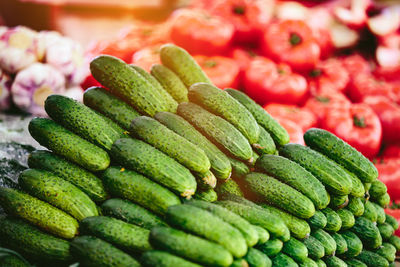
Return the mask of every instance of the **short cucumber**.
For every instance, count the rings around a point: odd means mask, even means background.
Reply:
[[[394,261],[396,257],[396,249],[392,244],[384,242],[380,248],[376,251],[377,254],[385,258],[389,263],[394,262]]]
[[[392,216],[388,214],[385,214],[386,219],[385,220],[386,223],[390,224],[393,228],[395,230],[397,230],[399,228],[399,224],[397,220]]]
[[[329,207],[335,210],[338,210],[343,208],[347,206],[349,201],[349,199],[348,195],[337,195],[331,194],[330,199]]]
[[[262,252],[255,248],[249,248],[248,252],[245,256],[244,258],[248,263],[250,267],[270,267],[272,266],[272,262],[269,257]]]
[[[319,260],[315,260],[316,263],[318,267],[327,267],[326,263],[321,259],[317,259]]]
[[[327,219],[327,223],[325,227],[324,226],[324,230],[332,232],[335,232],[340,230],[342,226],[342,222],[340,217],[335,211],[330,208],[326,208],[320,211],[322,211],[323,212]]]
[[[148,251],[142,254],[141,258],[140,259],[141,264],[146,267],[174,267],[178,266],[183,267],[200,267],[201,265],[196,264],[174,255],[163,251],[153,250],[152,251]]]
[[[352,191],[351,189],[350,195],[351,195],[355,197],[363,197],[365,194],[366,193],[364,185],[360,179],[353,173],[343,168],[349,175],[352,181]]]
[[[384,194],[374,201],[382,207],[387,207],[385,206],[389,205],[390,201],[390,195],[387,193]]]
[[[93,110],[96,114],[100,116],[109,126],[113,128],[115,132],[119,133],[120,137],[127,137],[128,135],[128,131],[125,130],[121,127],[115,122],[111,119],[107,117],[101,113],[95,110]]]
[[[341,209],[337,211],[336,212],[339,216],[342,222],[341,230],[345,230],[350,228],[353,227],[353,226],[355,222],[355,218],[351,211],[350,211],[346,209]]]
[[[347,246],[348,249],[347,252],[345,252],[344,256],[347,258],[352,258],[356,256],[361,252],[363,248],[363,244],[357,235],[352,232],[348,230],[347,230],[340,233],[343,238],[345,239]]]
[[[321,229],[319,229],[317,230],[312,232],[311,235],[319,241],[320,241],[323,246],[324,246],[325,252],[325,256],[329,256],[334,255],[334,253],[336,250],[336,243],[332,236],[328,234],[328,233]]]
[[[252,226],[256,231],[258,235],[258,243],[256,244],[263,244],[270,240],[270,235],[268,231],[262,227],[261,227],[257,225],[252,225]]]
[[[272,261],[273,262],[273,266],[280,267],[298,267],[299,265],[290,257],[282,253],[280,253],[274,257]]]
[[[335,256],[331,256],[324,259],[325,262],[328,267],[347,267],[347,264],[341,259]]]
[[[334,240],[335,240],[337,247],[335,254],[336,255],[341,255],[347,252],[348,250],[347,243],[343,236],[341,234],[337,233],[334,233],[331,235]]]
[[[258,140],[257,140],[256,144],[253,144],[253,147],[257,153],[261,154],[259,155],[266,154],[275,154],[276,152],[276,146],[271,136],[263,127],[259,125],[260,132]]]
[[[368,190],[370,195],[371,199],[377,199],[386,193],[387,193],[387,188],[385,184],[379,180],[376,180],[371,183],[371,188]]]
[[[277,239],[271,239],[266,242],[262,244],[257,245],[256,248],[263,252],[265,254],[270,257],[272,257],[276,255],[281,251],[283,247],[283,243],[281,240]]]
[[[231,164],[232,168],[232,177],[239,179],[242,179],[245,175],[249,173],[250,171],[249,167],[244,163],[241,161],[230,157],[228,158]]]
[[[346,208],[353,213],[354,216],[357,217],[362,216],[364,212],[364,205],[362,199],[357,197],[351,197],[350,195],[349,200],[349,202]]]
[[[286,254],[294,260],[299,263],[303,262],[308,256],[308,252],[307,248],[303,243],[298,240],[294,238],[291,238],[291,239],[283,244],[282,253]]]
[[[243,259],[238,259],[234,260],[232,264],[231,263],[230,267],[249,267],[249,266],[248,262],[245,259],[241,258]]]
[[[382,238],[378,228],[372,221],[363,217],[359,217],[355,219],[355,224],[351,229],[351,231],[355,233],[362,241],[365,247],[374,249],[379,247],[382,243]]]
[[[348,267],[366,267],[368,266],[364,263],[358,260],[354,259],[349,259],[345,260],[345,262],[346,263]]]
[[[298,265],[301,267],[318,267],[317,263],[313,260],[309,258],[306,258],[303,262]]]
[[[372,222],[376,222],[378,217],[377,212],[375,207],[370,201],[366,201],[364,204],[364,212],[362,216],[363,217],[368,219],[372,221]]]
[[[308,222],[313,229],[325,228],[327,224],[327,218],[323,212],[319,210],[316,210],[315,214],[310,218],[309,217]]]
[[[209,202],[213,202],[217,200],[218,198],[218,196],[215,190],[211,188],[207,188],[209,189],[205,189],[197,190],[196,193],[192,196],[196,199],[205,201]]]
[[[309,236],[309,237],[304,239],[303,242],[306,247],[307,247],[308,252],[308,256],[313,259],[319,259],[325,256],[325,251],[324,247],[321,242],[314,237],[313,236]]]
[[[3,254],[0,258],[0,267],[30,267],[31,265],[24,259],[14,254],[10,253],[3,253]]]
[[[382,223],[384,224],[378,224],[378,228],[381,236],[383,240],[387,240],[394,234],[394,230],[392,226],[391,225],[387,223]]]
[[[397,251],[400,251],[400,237],[399,237],[395,235],[394,235],[390,237],[388,241],[391,244],[395,247]]]
[[[237,195],[243,197],[244,195],[240,187],[237,182],[232,179],[228,179],[218,183],[218,184],[215,190],[220,198],[224,198],[224,196],[228,194],[232,194]]]
[[[386,219],[386,217],[385,210],[379,205],[373,202],[370,203],[375,207],[375,208],[377,215],[377,223],[380,224],[385,223]]]
[[[383,267],[387,267],[389,266],[389,262],[383,257],[378,254],[367,250],[363,250],[356,258],[356,259],[361,261],[367,265],[369,267],[377,267],[375,266]]]

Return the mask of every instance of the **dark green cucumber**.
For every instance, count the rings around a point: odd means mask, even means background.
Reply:
[[[80,231],[85,235],[89,235],[97,237],[102,239],[124,250],[135,253],[139,253],[144,251],[151,250],[152,248],[148,240],[149,238],[150,231],[135,225],[131,224],[125,222],[111,217],[101,216],[96,216],[85,218],[80,224]]]
[[[378,267],[376,266],[383,267],[388,267],[389,265],[388,261],[383,257],[378,254],[367,250],[363,250],[356,258],[356,259],[361,261],[367,265],[369,267]]]
[[[350,211],[352,212],[355,217],[358,217],[363,215],[365,209],[362,198],[354,197],[350,196],[349,198],[349,202],[346,208]]]
[[[319,241],[321,242],[321,243],[324,247],[325,252],[325,256],[329,256],[334,255],[335,252],[337,247],[336,243],[332,236],[328,234],[328,233],[321,229],[319,229],[317,230],[312,232],[311,235]]]
[[[347,252],[345,252],[344,256],[347,258],[352,258],[356,256],[362,251],[363,247],[363,245],[361,241],[357,235],[352,232],[348,230],[340,233],[343,238],[345,239],[347,246],[348,249]]]
[[[228,179],[219,183],[218,184],[215,190],[220,198],[224,198],[224,196],[228,194],[232,194],[243,197],[244,195],[242,191],[237,182],[232,179]]]
[[[334,194],[341,195],[346,195],[350,193],[352,189],[352,181],[349,175],[337,164],[323,155],[307,147],[297,144],[288,144],[280,148],[279,154],[284,156],[294,161],[299,164],[314,175],[318,179],[323,183],[329,192]]]
[[[353,173],[344,168],[343,168],[349,175],[352,181],[352,189],[350,193],[351,196],[358,197],[363,197],[365,194],[366,193],[364,185],[360,179]]]
[[[23,219],[54,235],[68,239],[74,237],[78,232],[78,222],[71,216],[47,203],[20,191],[12,189],[0,187],[0,204],[6,212],[6,213]]]
[[[267,174],[272,176],[284,183],[285,183],[307,196],[314,204],[317,209],[323,209],[329,204],[329,197],[324,185],[320,181],[298,164],[283,157],[275,155],[270,155],[264,154],[256,161],[256,168]]]
[[[388,214],[385,214],[386,219],[385,220],[386,223],[390,224],[393,228],[395,230],[397,230],[399,228],[399,224],[397,220],[392,216]]]
[[[313,259],[319,259],[325,256],[325,251],[324,247],[321,242],[314,237],[312,236],[310,236],[302,241],[307,248],[308,252],[308,256]]]
[[[383,240],[387,240],[394,234],[394,230],[392,226],[391,225],[387,223],[382,223],[384,224],[378,224],[378,228],[381,236]]]
[[[271,239],[266,242],[262,244],[259,244],[255,247],[259,250],[265,254],[269,257],[272,257],[276,255],[281,251],[283,247],[283,243],[281,240],[277,239]]]
[[[248,262],[244,259],[237,259],[233,261],[233,263],[229,266],[232,267],[249,267],[249,266]]]
[[[321,259],[317,259],[319,260],[315,260],[316,263],[318,267],[327,267],[326,263]]]
[[[385,258],[389,263],[394,262],[394,261],[396,257],[396,249],[392,244],[384,242],[380,248],[376,251],[377,254]]]
[[[169,224],[197,235],[204,237],[221,245],[230,251],[234,256],[239,258],[244,256],[247,251],[247,246],[246,241],[238,229],[234,227],[220,218],[205,210],[191,205],[184,204],[182,205],[177,205],[169,207],[166,214],[166,219]]]
[[[298,240],[294,238],[291,238],[291,239],[283,244],[282,253],[286,254],[297,262],[300,263],[304,261],[308,256],[308,252],[307,248],[303,243]]]
[[[71,259],[69,242],[63,239],[58,238],[41,231],[34,226],[20,219],[9,217],[0,217],[0,233],[2,240],[6,240],[7,246],[8,246],[24,254],[36,259],[54,260],[67,261]]]
[[[259,127],[260,131],[258,140],[255,145],[254,143],[253,146],[253,147],[257,153],[261,154],[259,155],[266,154],[275,154],[276,152],[276,146],[271,136],[263,127],[259,125]]]
[[[228,157],[204,136],[198,131],[188,122],[184,119],[178,115],[168,112],[159,112],[153,117],[179,135],[183,137],[192,143],[200,147],[204,152],[207,156],[211,164],[211,169],[217,178],[222,179],[226,179],[230,177],[232,170]]]
[[[324,230],[328,231],[333,232],[339,231],[342,226],[342,222],[340,217],[335,211],[330,208],[326,208],[322,210],[321,211],[323,212],[327,219],[327,223],[325,227],[324,226]]]
[[[252,226],[256,231],[258,235],[258,239],[259,239],[257,244],[263,244],[270,240],[270,235],[268,231],[265,229],[257,225],[252,225]]]
[[[387,188],[385,184],[379,180],[376,180],[371,183],[371,188],[368,190],[370,195],[371,199],[377,199],[386,193],[387,193]]]
[[[98,238],[91,236],[79,236],[74,239],[71,243],[71,252],[75,259],[85,266],[91,267],[106,266],[122,266],[139,267],[140,263],[136,260],[124,252],[118,249],[109,243]]]
[[[250,170],[248,166],[246,164],[239,160],[229,157],[228,160],[229,160],[232,167],[232,177],[240,179],[250,172]]]
[[[309,258],[306,258],[303,262],[298,265],[301,267],[318,267],[317,263],[313,260]]]
[[[229,94],[238,101],[250,111],[260,126],[262,126],[271,136],[277,145],[282,146],[289,142],[289,136],[286,130],[259,105],[253,100],[245,94],[237,90],[231,89],[225,89]]]
[[[123,138],[118,140],[114,143],[110,153],[114,160],[126,167],[141,173],[145,175],[153,180],[178,193],[184,197],[189,197],[194,194],[196,187],[196,180],[190,171],[176,161],[150,145],[140,140],[129,138]]]
[[[80,189],[89,196],[92,200],[97,201],[103,201],[108,198],[108,193],[106,192],[101,180],[93,174],[80,167],[75,164],[64,159],[49,151],[40,150],[36,150],[30,154],[28,160],[28,164],[30,168],[40,169],[52,172],[56,175],[60,177],[73,184]]]
[[[31,265],[24,259],[14,254],[10,253],[2,253],[4,254],[0,256],[0,267],[30,267]]]
[[[107,117],[101,113],[95,110],[93,110],[96,114],[100,116],[109,126],[113,128],[115,132],[119,133],[120,137],[127,137],[128,135],[128,131],[125,130],[115,122],[111,119]]]
[[[174,255],[163,251],[153,250],[152,251],[148,251],[142,254],[141,258],[140,259],[141,264],[146,267],[177,267],[175,266],[184,267],[201,267],[201,265],[196,264]]]
[[[243,160],[251,160],[253,153],[253,151],[246,137],[230,123],[224,119],[209,112],[196,104],[190,103],[181,103],[178,107],[178,114],[189,122],[212,141],[220,146],[234,156]]]
[[[395,235],[394,235],[390,237],[388,241],[390,243],[395,247],[397,251],[400,251],[400,237],[399,237]]]
[[[310,218],[309,217],[308,222],[313,229],[325,228],[327,224],[327,219],[324,213],[319,210],[316,210],[315,214]]]
[[[273,262],[273,266],[280,267],[298,267],[299,265],[290,257],[282,253],[280,253],[274,257],[272,261]]]
[[[248,263],[250,267],[270,267],[272,266],[272,262],[269,257],[259,250],[254,248],[249,248],[248,252],[244,258]]]
[[[355,219],[355,224],[351,229],[351,231],[355,233],[362,241],[365,247],[374,249],[382,245],[382,238],[378,228],[372,221],[363,217],[359,217]]]
[[[364,263],[358,260],[354,259],[349,259],[345,260],[345,262],[346,263],[348,267],[366,267],[368,266]]]
[[[335,210],[338,210],[343,208],[347,206],[348,205],[349,199],[348,195],[343,195],[343,196],[331,194],[330,199],[329,207]]]
[[[197,190],[196,193],[192,196],[196,199],[205,201],[209,202],[213,202],[217,200],[218,198],[217,192],[213,189],[211,188],[207,188],[209,189],[205,189]]]
[[[377,204],[373,202],[370,203],[375,207],[375,208],[377,215],[377,223],[380,224],[385,223],[386,218],[385,211],[382,207]]]
[[[32,169],[27,169],[20,174],[19,179],[19,183],[24,190],[31,195],[36,197],[60,209],[74,217],[79,221],[87,217],[94,216],[98,216],[98,212],[96,204],[83,192],[78,188],[69,182],[61,178],[54,175],[53,173],[42,170]]]
[[[109,167],[103,174],[102,178],[105,185],[111,194],[112,195],[130,200],[158,214],[164,214],[169,206],[175,205],[180,203],[180,199],[169,190],[154,182],[142,175],[132,171],[119,167]]]
[[[390,201],[390,195],[387,193],[384,194],[374,201],[382,207],[387,207],[385,206],[389,205]]]
[[[288,212],[298,217],[307,219],[314,215],[315,209],[313,204],[310,199],[291,187],[281,182],[274,178],[261,173],[256,173],[254,172],[246,175],[245,179],[247,184],[251,190],[261,196],[263,200]]]
[[[345,230],[350,228],[354,225],[355,221],[355,218],[352,212],[346,209],[341,209],[337,211],[336,212],[339,216],[342,222],[341,230]]]
[[[347,267],[347,264],[341,259],[335,256],[331,256],[324,259],[325,262],[328,267]]]
[[[363,217],[368,219],[372,221],[372,222],[376,222],[378,217],[377,212],[375,207],[370,201],[366,201],[364,204],[364,212],[362,216]]]
[[[260,130],[257,122],[253,116],[241,103],[224,91],[208,83],[196,83],[189,87],[188,97],[190,101],[199,105],[211,112],[225,119],[237,128],[248,140],[252,144],[257,144],[259,137]]]
[[[119,98],[113,95],[108,91],[101,87],[91,87],[85,91],[83,97],[83,101],[85,105],[101,113],[114,121],[123,128],[127,130],[130,126],[132,120],[140,115],[135,109]]]
[[[331,235],[334,240],[335,240],[337,247],[335,254],[336,255],[341,255],[347,252],[348,250],[347,243],[343,236],[341,234],[337,233],[334,233]]]
[[[109,165],[110,161],[109,155],[102,149],[76,135],[53,121],[45,118],[33,118],[29,124],[29,131],[32,137],[43,146],[51,150],[55,153],[66,158],[71,161],[91,171],[98,171],[106,169]]]
[[[333,134],[327,131],[322,129],[313,128],[308,130],[304,135],[304,139],[306,144],[314,149],[315,149],[326,155],[337,162],[342,165],[350,171],[354,173],[361,181],[365,183],[372,182],[378,177],[378,172],[374,165],[364,156],[358,151],[347,143]]]

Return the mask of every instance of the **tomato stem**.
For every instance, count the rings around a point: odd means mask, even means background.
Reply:
[[[365,118],[363,117],[359,117],[356,115],[354,115],[353,118],[353,122],[355,126],[360,128],[364,128],[366,127]]]
[[[311,77],[318,77],[322,75],[322,71],[319,69],[315,69],[311,71],[310,74]]]
[[[208,68],[212,68],[216,66],[217,64],[217,62],[213,60],[209,60],[204,62],[204,66]]]
[[[328,97],[322,96],[318,96],[314,98],[319,102],[325,103],[329,103],[330,102],[330,98]]]
[[[300,35],[299,37],[299,35],[295,33],[291,33],[290,35],[290,39],[289,40],[291,44],[292,45],[294,46],[299,44],[300,42],[301,44],[302,39]]]
[[[245,8],[242,6],[235,6],[234,8],[233,6],[233,11],[235,14],[242,15],[245,13]]]

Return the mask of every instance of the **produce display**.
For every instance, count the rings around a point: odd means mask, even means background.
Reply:
[[[304,134],[304,145],[289,142],[289,134],[269,113],[243,92],[232,89],[222,90],[215,86],[190,54],[179,46],[167,44],[160,49],[160,65],[150,73],[136,65],[130,65],[113,56],[103,55],[94,58],[90,65],[92,75],[102,85],[85,90],[82,103],[62,95],[54,94],[46,98],[44,108],[49,118],[33,118],[28,127],[33,138],[48,150],[29,151],[28,168],[20,167],[18,183],[4,184],[0,189],[0,204],[6,214],[0,217],[0,244],[5,248],[0,255],[0,266],[30,266],[24,258],[38,266],[159,266],[163,267],[190,266],[394,266],[396,252],[400,250],[400,238],[393,234],[399,227],[396,219],[383,211],[390,201],[386,186],[378,180],[378,170],[367,158],[349,144],[330,132],[317,128],[308,129]]]

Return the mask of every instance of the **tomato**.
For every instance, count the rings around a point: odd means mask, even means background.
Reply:
[[[291,121],[295,123],[300,126],[303,132],[310,128],[317,126],[317,117],[307,108],[300,108],[294,105],[290,105],[272,103],[263,107],[269,114],[275,118],[280,117],[278,118],[283,118]]]
[[[293,121],[282,118],[276,117],[275,119],[286,129],[289,135],[291,144],[292,143],[295,143],[303,145],[305,145],[303,137],[303,133],[304,134],[300,126],[293,122]]]
[[[400,163],[400,158],[395,158],[393,159],[389,159],[391,160],[386,159],[382,161],[378,161],[375,165],[379,173],[379,180],[381,180],[387,186],[388,192],[388,193],[393,201],[400,200],[400,167],[399,169]]]
[[[371,74],[364,73],[360,73],[354,75],[352,80],[349,85],[348,92],[350,99],[354,102],[361,102],[365,96],[384,96],[388,98],[393,101],[397,101],[397,97],[394,92],[394,88],[391,84],[386,82],[382,80],[378,80]]]
[[[272,102],[290,104],[296,104],[302,102],[305,98],[308,92],[306,79],[298,74],[292,73],[291,68],[285,64],[281,64],[277,65],[269,59],[261,57],[258,57],[252,61],[244,74],[244,80],[245,92],[256,101],[261,104],[271,103]]]
[[[161,45],[157,43],[157,45],[146,47],[136,52],[133,56],[131,61],[132,63],[141,67],[147,71],[150,71],[151,66],[154,64],[161,64],[160,57],[159,53]]]
[[[394,217],[398,222],[400,225],[400,209],[385,209],[385,213]],[[395,231],[395,235],[400,236],[400,228]]]
[[[95,86],[101,86],[101,85],[91,74],[89,75],[85,78],[85,79],[80,85],[84,90],[90,87]]]
[[[287,64],[297,71],[304,72],[313,69],[319,60],[320,54],[320,48],[317,42],[314,38],[312,31],[304,21],[287,20],[285,21],[277,22],[270,25],[265,31],[262,43],[262,47],[265,54],[270,57],[279,62],[282,62]]]
[[[171,28],[170,37],[175,44],[182,47],[191,53],[209,55],[220,54],[226,52],[232,40],[234,32],[234,26],[228,22],[219,17],[213,16],[204,10],[197,10],[179,9],[172,14],[171,21]]]
[[[334,49],[333,43],[331,38],[330,31],[326,29],[313,29],[313,35],[318,44],[320,48],[320,54],[321,58],[327,58],[333,53]]]
[[[342,62],[343,65],[348,72],[351,78],[357,74],[362,73],[370,73],[372,68],[371,67],[367,60],[360,55],[359,54],[355,54],[353,55],[341,58]]]
[[[388,144],[390,145],[386,145],[384,150],[382,156],[384,159],[387,158],[400,158],[400,144]]]
[[[368,105],[364,104],[354,104],[349,107],[344,107],[336,106],[330,108],[329,112],[327,112],[324,120],[322,123],[323,128],[333,133],[347,142],[358,150],[367,157],[371,158],[377,154],[380,148],[382,135],[382,128],[378,117]]]
[[[208,57],[198,55],[200,56],[194,56],[194,58],[204,71],[211,80],[215,86],[222,89],[227,88],[238,88],[239,76],[240,69],[238,65],[235,60],[227,57],[217,56]]]

